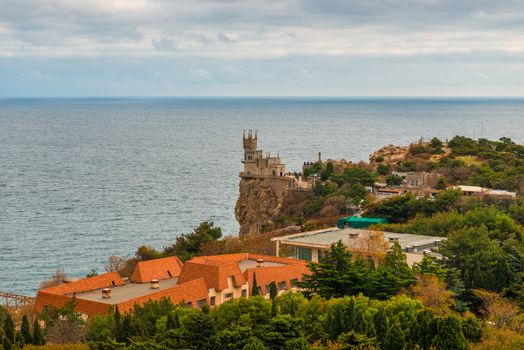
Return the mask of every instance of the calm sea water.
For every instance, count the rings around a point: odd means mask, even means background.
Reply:
[[[0,289],[32,295],[43,278],[62,266],[71,276],[83,276],[95,267],[101,273],[107,256],[114,254],[131,256],[139,245],[146,244],[160,248],[173,242],[178,234],[190,232],[201,220],[212,220],[223,228],[224,234],[236,234],[239,229],[234,217],[234,207],[238,191],[238,173],[241,167],[243,129],[258,129],[259,148],[280,154],[289,169],[299,169],[304,160],[314,160],[320,150],[324,158],[343,158],[355,161],[367,158],[375,149],[390,143],[405,144],[423,137],[437,136],[443,139],[459,134],[475,137],[497,138],[505,136],[524,143],[524,100],[509,99],[205,99],[0,99]]]

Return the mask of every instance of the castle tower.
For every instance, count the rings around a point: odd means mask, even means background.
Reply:
[[[258,175],[259,171],[258,167],[259,165],[259,161],[262,157],[262,151],[257,149],[257,133],[249,130],[246,137],[245,130],[243,136],[243,142],[244,156],[242,162],[244,165],[244,173],[254,175]]]

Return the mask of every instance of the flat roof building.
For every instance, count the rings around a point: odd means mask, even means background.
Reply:
[[[111,306],[118,306],[120,312],[125,312],[132,309],[134,305],[167,297],[175,304],[183,302],[189,307],[214,306],[235,298],[248,297],[251,293],[254,275],[262,295],[269,297],[269,285],[274,281],[279,292],[294,288],[295,281],[301,281],[303,275],[309,272],[304,261],[255,254],[243,253],[223,255],[196,257],[183,264],[176,256],[139,262],[128,280],[124,279],[116,271],[63,284],[38,291],[34,308],[38,313],[47,307],[62,307],[75,298],[76,302],[75,310],[88,317],[100,314],[107,315]]]
[[[372,258],[378,263],[390,247],[397,241],[406,254],[408,262],[411,265],[421,261],[424,253],[432,252],[446,237],[441,237],[388,232],[349,228],[340,229],[334,226],[333,228],[308,232],[273,238],[271,240],[276,242],[276,254],[278,257],[281,246],[287,246],[292,247],[294,252],[293,257],[297,259],[309,261],[318,262],[333,243],[341,241],[348,246],[348,250],[367,259]]]

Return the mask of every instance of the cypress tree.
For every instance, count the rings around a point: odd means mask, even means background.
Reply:
[[[260,295],[260,290],[257,283],[256,278],[256,274],[254,271],[253,276],[253,284],[252,289],[251,296],[255,296]]]
[[[275,299],[278,293],[277,285],[276,284],[274,280],[269,286],[269,289],[270,299],[273,300]]]
[[[122,329],[121,336],[123,340],[127,343],[129,342],[129,338],[133,337],[135,335],[135,331],[133,326],[132,323],[132,317],[129,313],[125,313],[122,322]],[[169,317],[168,320],[169,322]]]
[[[396,319],[389,329],[386,338],[383,343],[381,347],[382,350],[403,350],[406,344],[405,335],[400,326],[400,324]]]
[[[33,345],[44,345],[45,343],[44,335],[42,330],[38,321],[38,319],[35,319],[33,326],[32,341]]]
[[[121,315],[119,311],[118,305],[116,305],[113,318],[113,337],[119,342],[120,342],[124,341],[123,337],[122,326],[122,322]]]
[[[13,319],[9,313],[7,313],[5,318],[4,321],[4,334],[5,338],[9,340],[10,344],[14,343],[15,337],[15,332]]]
[[[8,338],[4,338],[3,340],[2,347],[3,345],[3,350],[11,350],[12,348],[12,343]]]
[[[22,319],[21,327],[20,331],[23,338],[25,344],[31,344],[32,342],[32,338],[30,330],[30,325],[28,319],[26,315],[24,315]]]
[[[438,332],[433,341],[432,345],[435,349],[440,350],[467,350],[467,343],[465,338],[462,332],[461,327],[460,320],[453,316],[447,316],[442,319],[440,323],[438,328]]]

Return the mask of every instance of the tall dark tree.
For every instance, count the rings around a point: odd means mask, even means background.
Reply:
[[[355,295],[365,291],[368,283],[369,269],[364,265],[352,262],[351,254],[348,250],[346,245],[342,243],[342,240],[332,244],[329,250],[327,250],[324,256],[319,263],[310,262],[308,265],[311,271],[310,275],[305,277],[299,285],[303,290],[306,295],[310,296],[316,294],[326,298],[339,297],[347,295]]]
[[[33,323],[32,336],[32,344],[37,346],[46,344],[45,343],[45,341],[43,331],[38,320],[39,319],[35,319]]]
[[[260,295],[260,289],[257,283],[256,277],[256,273],[254,271],[253,276],[253,284],[251,294],[251,296],[255,296]]]
[[[373,322],[377,338],[378,343],[381,344],[383,343],[387,336],[387,333],[389,329],[389,320],[385,310],[384,307],[380,307],[373,317]]]
[[[439,324],[438,331],[433,341],[432,346],[437,350],[467,350],[467,343],[461,329],[461,324],[459,319],[454,316],[447,316],[442,319]]]
[[[269,291],[270,299],[273,300],[275,299],[278,293],[277,285],[276,285],[275,281],[274,281],[270,283],[269,287]]]
[[[113,331],[112,329],[113,336],[118,342],[122,342],[126,340],[123,336],[122,328],[122,320],[121,315],[119,311],[118,305],[116,305],[113,317]]]
[[[402,330],[399,321],[394,321],[391,325],[388,331],[386,338],[383,343],[381,349],[386,350],[403,350],[406,344],[405,334]]]
[[[26,315],[25,314],[22,318],[20,332],[23,338],[25,344],[27,345],[32,343],[32,338],[31,334],[30,325],[28,319]]]
[[[15,340],[15,329],[13,320],[10,314],[6,313],[4,321],[4,337],[9,340],[10,343],[13,344]]]

